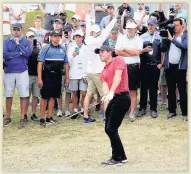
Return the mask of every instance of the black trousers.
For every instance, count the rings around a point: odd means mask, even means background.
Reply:
[[[153,65],[143,64],[140,67],[140,79],[141,83],[140,94],[140,108],[142,109],[146,109],[147,105],[148,91],[149,89],[150,106],[150,110],[158,111],[157,110],[157,97],[158,83],[160,72],[160,71],[157,67],[157,65]]]
[[[127,111],[129,110],[130,106],[130,98],[129,93],[122,93],[121,95],[119,94],[115,95],[113,99],[110,101],[106,110],[105,116],[106,118],[105,127],[105,131],[109,138],[111,143],[112,151],[112,158],[117,161],[121,161],[122,159],[126,157],[126,155],[120,138],[118,133],[118,129],[121,124],[124,117]]]
[[[176,87],[178,87],[180,98],[180,106],[183,117],[187,115],[187,87],[186,76],[187,70],[185,69],[182,70],[178,69],[179,64],[169,64],[169,69],[167,69],[165,70],[166,78],[168,89],[168,109],[170,113],[176,113],[177,104],[176,97]]]

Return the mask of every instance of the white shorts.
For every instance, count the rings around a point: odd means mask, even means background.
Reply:
[[[29,97],[29,77],[27,69],[26,71],[25,71],[21,73],[4,73],[4,80],[5,96],[8,97],[13,97],[14,92],[15,88],[16,87],[18,91],[20,97],[22,98]]]
[[[32,96],[36,97],[40,97],[40,88],[38,86],[38,77],[36,76],[29,76],[29,95],[30,97],[32,93]]]
[[[69,88],[71,91],[79,91],[77,90],[83,91],[87,91],[87,83],[84,82],[83,79],[70,79]]]

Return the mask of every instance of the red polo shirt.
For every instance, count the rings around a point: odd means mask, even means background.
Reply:
[[[105,65],[105,66],[100,76],[100,78],[102,82],[106,82],[108,85],[109,89],[111,88],[113,81],[114,76],[116,71],[119,70],[123,70],[121,81],[119,85],[115,91],[114,93],[125,92],[129,91],[128,82],[127,66],[126,65],[122,57],[118,56],[118,57],[112,59],[112,60],[109,64]]]

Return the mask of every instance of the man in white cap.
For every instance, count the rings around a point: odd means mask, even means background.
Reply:
[[[84,102],[84,118],[83,123],[86,124],[90,123],[95,121],[95,119],[90,118],[87,111],[92,96],[96,90],[97,89],[101,97],[103,94],[102,89],[102,85],[100,79],[100,73],[102,72],[104,65],[104,64],[100,59],[98,55],[94,53],[94,50],[97,48],[101,47],[101,46],[104,42],[108,36],[110,32],[114,26],[117,20],[116,18],[113,18],[111,22],[106,26],[106,28],[101,31],[98,25],[93,25],[93,27],[91,27],[90,17],[89,12],[90,14],[90,9],[88,9],[87,12],[89,14],[86,14],[86,34],[85,43],[87,46],[87,50],[86,54],[87,58],[87,75],[88,87],[86,96]],[[91,37],[90,32],[92,31],[93,33],[92,32],[93,35]]]
[[[77,118],[78,114],[74,115],[79,111],[77,110],[78,106],[78,90],[80,90],[81,94],[81,110],[83,113],[83,104],[87,89],[86,74],[87,76],[87,55],[86,57],[87,48],[85,44],[83,42],[84,33],[80,30],[77,30],[74,34],[74,41],[71,47],[69,48],[68,53],[68,59],[70,68],[69,73],[70,82],[69,84],[69,88],[72,92],[72,97],[73,109],[74,113],[71,119],[73,119]]]
[[[81,21],[81,19],[79,15],[74,15],[73,17],[72,15],[71,21],[72,19],[72,23],[74,34],[77,30],[81,30],[81,25],[80,27]]]
[[[131,102],[130,113],[129,115],[130,121],[134,121],[136,117],[136,113],[135,112],[137,104],[137,89],[139,88],[140,84],[140,76],[139,71],[140,59],[139,55],[143,47],[143,42],[141,38],[136,34],[137,30],[137,25],[135,21],[131,20],[130,20],[126,22],[127,35],[124,35],[117,40],[116,47],[115,46],[116,51],[115,51],[117,55],[123,56],[124,60],[127,65],[128,72],[129,86],[130,94],[131,98]]]

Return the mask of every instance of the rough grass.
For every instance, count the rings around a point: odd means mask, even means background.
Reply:
[[[102,124],[102,119],[98,117],[98,113],[93,110],[93,115],[98,121],[90,125],[81,125],[82,118],[75,120],[60,118],[56,118],[59,123],[55,125],[44,128],[41,127],[37,124],[30,121],[25,129],[20,130],[18,127],[20,117],[19,100],[17,92],[15,94],[12,112],[12,118],[13,124],[9,127],[3,129],[3,171],[8,172],[39,171],[43,172],[48,171],[117,171],[121,172],[134,171],[140,171],[144,172],[153,171],[180,172],[184,172],[188,170],[188,127],[187,122],[182,122],[179,109],[177,118],[167,120],[165,117],[167,111],[161,111],[159,117],[157,119],[153,119],[149,116],[149,112],[145,117],[136,120],[135,122],[131,123],[126,116],[119,131],[129,162],[123,166],[117,167],[105,167],[100,165],[101,161],[108,159],[111,155],[111,150],[109,140],[104,131],[104,128]],[[29,107],[29,116],[31,111]]]
[[[152,119],[148,113],[145,117],[138,119],[133,123],[129,122],[127,116],[125,118],[121,126],[119,131],[129,162],[123,166],[117,167],[105,167],[100,165],[102,161],[108,159],[111,155],[111,149],[108,137],[106,135],[102,123],[102,119],[98,118],[97,112],[92,112],[97,121],[96,123],[89,125],[81,125],[82,118],[75,120],[56,118],[60,122],[56,125],[45,128],[42,128],[37,124],[30,121],[25,129],[20,130],[18,127],[20,116],[20,104],[17,91],[15,92],[12,110],[12,126],[3,129],[3,159],[2,168],[4,172],[20,172],[33,171],[37,172],[56,171],[105,171],[124,172],[137,171],[146,172],[151,171],[180,172],[184,172],[188,170],[188,126],[187,122],[182,122],[179,109],[177,118],[167,120],[165,116],[168,110],[159,112],[159,117],[156,119]],[[24,31],[25,31],[34,24],[32,23],[34,16],[42,13],[39,11],[27,13],[27,19]],[[31,113],[30,107],[28,113],[29,117]],[[73,15],[68,14],[68,19]],[[39,117],[39,108],[37,114]]]

